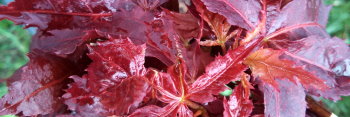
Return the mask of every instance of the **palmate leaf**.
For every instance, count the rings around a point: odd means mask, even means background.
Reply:
[[[36,56],[31,55],[32,61],[10,80],[10,93],[0,100],[1,114],[15,114],[28,116],[53,115],[104,116],[234,116],[259,116],[263,113],[267,116],[305,116],[306,105],[305,98],[305,90],[310,94],[336,99],[340,96],[349,94],[348,54],[341,51],[350,49],[338,40],[331,40],[324,30],[328,12],[330,7],[324,6],[321,1],[315,0],[193,0],[194,5],[187,7],[191,10],[185,14],[178,13],[178,0],[85,0],[81,1],[69,0],[56,1],[50,0],[16,0],[7,6],[0,6],[0,19],[9,19],[18,24],[23,24],[29,27],[38,27],[38,31],[33,40],[31,50]],[[218,94],[229,87],[234,88],[233,93],[228,100]],[[37,97],[41,97],[46,91],[52,94],[43,101],[37,101]],[[28,103],[35,103],[35,111],[26,108]],[[28,84],[32,87],[22,89],[16,84]],[[251,79],[240,77],[245,72]],[[213,45],[220,45],[222,50],[218,50]],[[65,88],[66,93],[62,96],[61,90]],[[250,96],[251,85],[258,89],[253,89]],[[10,99],[18,94],[19,99]],[[318,43],[321,41],[329,43],[329,45]],[[57,104],[59,106],[40,108]],[[64,69],[54,69],[63,65]],[[45,70],[49,67],[55,70]],[[24,75],[30,77],[24,80]],[[39,49],[38,53],[33,51]],[[44,76],[39,78],[33,76]]]
[[[243,2],[243,1],[234,1],[222,0],[214,1],[202,0],[211,12],[216,12],[226,17],[229,22],[233,25],[239,26],[248,30],[247,37],[243,41],[247,42],[254,39],[258,36],[263,36],[267,40],[275,38],[278,39],[282,37],[292,40],[300,39],[307,35],[317,34],[326,35],[322,26],[324,26],[327,18],[327,14],[329,11],[329,7],[324,6],[321,1],[310,1],[304,0],[282,1],[283,0],[278,1],[262,0],[261,2],[257,1],[244,1],[246,3],[242,6],[254,6],[252,7],[245,7],[241,8],[238,3]],[[293,77],[289,77],[290,81],[297,83],[297,82],[301,82],[301,84],[309,90],[315,90],[319,92],[323,92],[328,87],[327,85],[331,86],[335,84],[323,78],[318,78],[312,71],[311,73],[304,71],[298,71],[306,73],[310,79],[297,80]],[[270,78],[265,75],[269,74],[267,68],[261,69],[255,69],[256,74],[253,67],[253,75],[258,76],[264,76],[266,77],[259,77],[262,81],[271,85],[276,89],[278,89],[278,83],[276,83],[275,79],[269,80]],[[249,14],[253,16],[246,17],[248,16],[243,8],[249,8]],[[261,20],[259,24],[253,23],[257,21],[252,20],[248,20],[248,18]],[[296,64],[288,62],[285,64],[302,66],[305,64]],[[283,74],[272,72],[270,74],[278,76]],[[268,112],[265,110],[266,113],[274,112],[278,112],[281,110],[272,110],[273,111]],[[244,19],[242,20],[236,21],[232,18],[237,18]],[[308,80],[317,82],[308,84]],[[259,54],[262,56],[267,59],[268,57],[263,54]],[[261,5],[261,7],[253,7],[257,4]],[[260,68],[268,66],[260,64]],[[229,7],[220,7],[220,5],[224,6],[225,4]],[[230,10],[235,13],[226,13]],[[296,76],[297,74],[292,73],[292,76]],[[252,62],[257,62],[255,58]],[[273,63],[278,61],[269,61]],[[244,63],[247,63],[248,58]],[[273,69],[278,71],[280,69]],[[271,103],[275,103],[273,100],[270,104]],[[234,15],[238,17],[232,17]],[[283,49],[282,47],[277,49]],[[297,59],[303,59],[302,57]],[[278,64],[284,64],[283,62]],[[293,13],[293,15],[289,14]],[[293,69],[297,71],[297,69]],[[309,7],[314,6],[316,7]],[[253,64],[249,65],[252,66]],[[327,84],[326,86],[325,81]]]
[[[131,116],[137,115],[144,114],[151,114],[148,116],[174,116],[174,114],[184,115],[188,116],[188,107],[191,107],[193,109],[198,109],[198,106],[193,106],[193,101],[201,103],[213,102],[216,98],[212,95],[218,95],[221,91],[225,90],[224,85],[229,82],[234,80],[238,80],[237,76],[241,74],[246,68],[246,66],[242,64],[243,58],[249,54],[257,45],[262,39],[260,39],[239,47],[234,50],[228,52],[225,56],[217,58],[207,68],[207,71],[201,76],[191,85],[190,85],[184,80],[186,76],[187,68],[184,63],[183,59],[180,58],[178,64],[173,65],[169,68],[167,73],[158,72],[154,77],[148,80],[148,82],[152,82],[153,80],[152,87],[160,94],[157,98],[168,105],[164,107],[161,107],[154,105],[144,107],[137,110]],[[151,108],[157,110],[157,111],[149,113],[144,113]],[[166,110],[166,108],[171,108],[170,110]]]
[[[341,96],[349,95],[350,91],[348,90],[349,84],[349,69],[346,69],[350,66],[348,61],[350,57],[348,53],[349,49],[348,45],[343,42],[343,40],[336,38],[332,38],[314,35],[308,37],[297,40],[292,40],[283,38],[283,40],[279,39],[273,39],[268,42],[270,47],[275,48],[279,48],[283,47],[288,51],[287,58],[294,61],[298,64],[304,65],[306,70],[314,72],[315,75],[327,82],[327,84],[332,87],[328,90],[320,92],[321,91],[311,91],[312,94],[320,95],[323,97],[334,100],[339,100]]]
[[[208,7],[208,10],[225,16],[230,24],[238,26],[247,29],[251,33],[259,29],[258,33],[262,33],[267,39],[272,38],[285,33],[290,32],[294,32],[289,34],[289,36],[294,37],[299,37],[305,35],[299,30],[307,30],[309,34],[316,34],[325,33],[322,27],[325,25],[330,7],[327,7],[322,4],[322,1],[316,0],[294,0],[290,1],[286,0],[261,0],[261,2],[257,0],[250,0],[246,1],[236,0],[232,1],[226,0],[208,1],[210,0],[202,0],[204,4]],[[261,22],[266,19],[266,23]],[[229,7],[221,7],[225,5]],[[291,12],[294,15],[290,15]],[[258,26],[262,24],[264,26]],[[314,6],[316,7],[309,7]]]
[[[284,60],[280,58],[284,51],[268,49],[263,49],[255,52],[250,55],[244,62],[246,64],[251,68],[253,76],[261,80],[260,88],[264,93],[265,111],[265,115],[270,116],[305,116],[305,110],[306,106],[305,99],[305,93],[303,89],[300,84],[306,89],[314,88],[322,91],[328,89],[328,87],[323,80],[322,80],[306,70],[305,68],[296,66],[296,64],[289,60]],[[280,102],[283,100],[289,100],[286,102]]]
[[[323,80],[320,79],[311,73],[305,70],[304,68],[296,66],[292,61],[279,59],[281,58],[280,57],[283,53],[283,51],[268,49],[263,49],[255,52],[250,55],[249,56],[243,63],[247,65],[251,68],[253,76],[259,78],[262,82],[270,85],[279,91],[278,84],[275,79],[287,79],[292,82],[294,83],[298,83],[299,82],[307,89],[311,87],[318,89],[323,90],[327,89],[328,87]]]
[[[192,111],[190,111],[188,106],[187,106],[189,101],[187,98],[189,93],[188,86],[187,82],[185,80],[187,69],[185,68],[187,68],[184,62],[181,58],[178,58],[178,63],[168,68],[168,69],[167,73],[160,72],[156,72],[154,76],[153,77],[149,77],[147,81],[148,82],[150,83],[152,88],[156,90],[158,95],[160,95],[156,98],[166,104],[166,106],[162,107],[160,107],[156,105],[149,105],[145,107],[141,108],[137,110],[129,116],[141,116],[139,115],[146,116],[174,116],[178,115],[180,117],[189,117],[193,116],[193,115]],[[151,112],[146,112],[149,111],[152,110]]]

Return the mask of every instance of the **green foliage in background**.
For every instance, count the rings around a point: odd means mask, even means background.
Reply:
[[[28,51],[30,40],[31,35],[29,34],[27,30],[23,30],[21,26],[16,26],[11,22],[7,20],[4,20],[0,22],[0,72],[0,78],[6,78],[13,74],[14,71],[19,68],[23,65],[28,61],[26,54]]]
[[[333,7],[330,13],[327,26],[327,32],[331,34],[332,36],[336,36],[340,38],[345,39],[348,44],[350,44],[350,0],[326,0],[326,4],[332,5]]]
[[[14,72],[14,71],[18,69],[26,63],[28,62],[28,57],[27,59],[26,54],[29,50],[30,40],[31,36],[29,32],[26,30],[24,30],[22,26],[18,26],[13,23],[13,22],[7,20],[4,20],[0,21],[0,81],[3,79],[10,77]],[[0,97],[7,93],[7,88],[5,83],[4,82],[0,83]],[[0,116],[1,117],[17,117],[13,115],[3,115],[5,116]],[[0,0],[1,5],[4,1]]]
[[[337,117],[349,117],[350,115],[350,96],[346,97],[343,97],[343,99],[337,102],[336,103],[332,101],[326,100],[323,101],[329,108],[331,111],[332,112],[336,114],[337,115],[339,116]]]
[[[332,5],[333,7],[330,13],[327,26],[327,32],[331,34],[332,36],[336,36],[345,40],[346,43],[350,44],[350,0],[326,0],[326,4]],[[340,117],[350,117],[350,97],[343,97],[343,99],[337,102],[335,102],[327,100],[323,100],[327,107],[328,106],[331,111]]]
[[[11,21],[5,20],[0,21],[0,80],[3,78],[7,78],[11,76],[15,70],[19,68],[25,64],[28,60],[26,54],[29,48],[31,34],[26,30],[22,30],[23,27],[14,25]],[[332,36],[336,36],[345,40],[350,45],[350,0],[326,0],[326,4],[333,5],[333,8],[329,16],[329,22],[327,26],[327,30]],[[340,117],[350,117],[350,97],[343,97],[343,100],[339,101],[335,103],[331,101],[327,100],[322,100],[330,109],[333,112]],[[4,95],[7,91],[6,84],[4,83],[0,83],[0,97]],[[233,92],[232,91],[222,92],[222,95],[227,95]],[[1,117],[16,117],[14,116],[8,115],[6,116],[0,116]],[[0,3],[3,3],[3,0],[0,0]]]

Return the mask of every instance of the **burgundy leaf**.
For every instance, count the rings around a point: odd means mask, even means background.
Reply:
[[[12,78],[7,80],[9,87],[9,93],[0,100],[0,114],[14,114],[18,116],[129,116],[174,117],[245,116],[259,117],[264,116],[306,116],[306,105],[305,98],[306,94],[337,100],[342,96],[350,95],[349,48],[342,40],[335,38],[331,39],[325,30],[328,14],[330,7],[325,5],[319,0],[191,0],[191,5],[187,1],[171,0],[76,0],[15,0],[6,6],[0,6],[0,20],[7,19],[26,27],[36,27],[37,31],[33,37],[29,56],[31,61],[19,70]],[[229,98],[222,95],[227,95],[225,89],[234,89],[232,94]],[[188,11],[179,10],[186,1]],[[309,108],[307,112],[316,110]]]
[[[191,40],[190,39],[198,37],[198,36],[200,32],[199,20],[189,12],[185,13],[178,13],[174,12],[164,9],[164,10],[166,14],[166,18],[167,16],[171,21],[172,19],[174,29],[180,37],[182,39],[185,41],[189,41],[187,43]]]
[[[269,45],[274,48],[285,48],[289,53],[287,58],[289,58],[294,61],[301,65],[305,65],[307,70],[314,72],[314,74],[326,81],[328,85],[332,87],[329,91],[325,91],[324,93],[319,92],[322,96],[330,99],[337,100],[341,98],[339,96],[349,95],[350,91],[346,88],[349,86],[349,70],[346,68],[350,65],[348,61],[350,57],[350,55],[346,52],[350,50],[347,44],[344,43],[343,40],[336,38],[327,38],[320,36],[313,35],[308,37],[297,40],[290,40],[286,39],[280,40],[276,39],[270,40]]]
[[[163,16],[157,16],[161,18],[159,18],[146,22],[146,29],[145,33],[147,46],[147,51],[146,56],[148,56],[155,57],[168,66],[173,65],[176,59],[176,43],[180,43],[178,37],[179,39],[179,37],[175,35],[175,31],[172,26],[172,22]]]
[[[185,62],[188,69],[187,71],[188,77],[185,77],[191,79],[187,82],[190,84],[191,84],[201,75],[205,73],[205,70],[206,66],[210,64],[214,59],[214,57],[210,56],[210,53],[202,49],[201,48],[197,42],[193,42],[190,46],[189,48],[185,48],[181,51],[184,58],[184,62]]]
[[[103,106],[101,103],[93,101],[95,100],[93,99],[97,99],[90,95],[91,90],[88,88],[87,83],[87,79],[83,78],[81,78],[78,76],[71,76],[70,79],[71,77],[74,81],[75,82],[68,85],[69,87],[70,88],[66,89],[66,95],[65,93],[62,97],[66,99],[64,102],[68,107],[69,110],[71,110],[79,115],[84,116],[98,116],[102,113],[106,113],[108,111],[99,108],[103,108]],[[85,106],[85,105],[89,105],[90,106]],[[99,109],[95,109],[96,108],[97,108]]]
[[[137,110],[132,114],[128,117],[138,117],[142,116],[153,117],[169,117],[178,115],[176,116],[179,117],[192,117],[193,115],[192,111],[188,109],[188,107],[182,104],[176,103],[172,103],[162,108],[154,105],[144,107]]]
[[[246,92],[244,87],[242,84],[235,87],[235,88],[232,95],[231,95],[229,100],[227,102],[226,97],[223,102],[225,110],[224,112],[224,116],[227,117],[249,117],[251,112],[252,112],[253,106],[253,104],[251,100],[249,100],[249,97],[245,97],[250,95],[250,92]]]
[[[34,49],[40,49],[46,52],[52,52],[59,55],[64,56],[73,52],[75,48],[86,41],[94,40],[94,38],[87,39],[83,38],[87,31],[93,30],[97,30],[102,32],[113,33],[112,35],[121,35],[129,37],[137,44],[141,44],[145,43],[147,38],[144,35],[147,29],[145,21],[151,22],[154,17],[153,12],[145,11],[134,2],[129,0],[123,1],[85,1],[65,0],[57,3],[51,0],[17,0],[11,3],[7,6],[0,6],[0,19],[9,19],[18,24],[24,24],[28,27],[39,27],[38,32],[33,40],[32,47]],[[160,2],[164,4],[164,1]],[[140,27],[135,29],[134,27]],[[67,44],[69,43],[75,43],[73,44]],[[156,37],[160,38],[161,36]]]
[[[263,83],[266,83],[272,86],[277,89],[278,89],[278,84],[275,79],[287,79],[292,82],[296,83],[300,82],[306,89],[315,88],[315,89],[324,90],[328,88],[324,81],[307,71],[301,67],[296,66],[294,62],[287,60],[283,60],[279,58],[283,53],[283,51],[268,49],[263,49],[255,52],[250,55],[249,56],[243,63],[247,65],[251,68],[253,76],[260,79]]]
[[[276,91],[275,88],[270,85],[267,85],[263,84],[259,86],[260,90],[262,90],[264,94],[265,112],[265,116],[278,117],[303,117],[305,116],[306,106],[305,97],[306,95],[303,88],[299,83],[297,84],[291,82],[287,80],[277,80],[279,87],[280,91]]]
[[[169,68],[167,73],[158,72],[154,77],[149,80],[148,81],[148,82],[152,82],[152,88],[156,89],[158,93],[158,94],[157,98],[161,101],[167,104],[165,107],[161,108],[154,105],[144,107],[139,109],[134,112],[131,116],[141,115],[154,116],[174,116],[179,115],[177,116],[184,117],[193,116],[193,114],[191,110],[187,107],[188,103],[194,104],[188,100],[187,101],[188,93],[188,86],[185,80],[186,68],[185,64],[181,58],[178,58],[178,63],[174,65]],[[150,109],[151,108],[155,110],[150,113],[145,113],[145,111]]]
[[[190,90],[191,92],[196,98],[192,98],[192,100],[203,103],[213,101],[215,97],[212,97],[212,95],[216,95],[225,90],[225,89],[224,85],[231,81],[239,80],[237,78],[237,77],[240,73],[244,71],[247,67],[244,65],[242,63],[245,57],[247,57],[250,52],[258,45],[261,40],[262,39],[258,39],[251,42],[245,45],[243,45],[233,50],[228,51],[226,55],[217,57],[213,62],[206,67],[206,73],[199,77],[191,86]],[[194,93],[199,93],[197,94]]]
[[[296,35],[301,36],[306,34],[304,33],[315,34],[325,33],[321,27],[325,27],[328,17],[328,12],[330,11],[330,7],[325,6],[322,2],[323,1],[315,0],[293,0],[290,2],[282,7],[282,2],[276,3],[276,2],[269,4],[267,4],[268,12],[267,10],[268,20],[267,26],[268,28],[268,38],[272,38],[278,35],[289,32],[295,33],[291,35]],[[298,29],[300,30],[298,31],[294,31]],[[289,14],[293,13],[293,15]]]
[[[94,1],[84,1],[64,0],[60,2],[56,2],[52,0],[16,0],[12,2],[7,6],[0,6],[0,19],[9,19],[13,21],[18,24],[23,24],[27,27],[38,27],[38,32],[34,38],[32,44],[31,49],[39,49],[46,52],[53,52],[58,55],[64,56],[64,55],[72,53],[78,45],[84,41],[82,38],[85,34],[84,30],[93,30],[94,25],[99,24],[105,24],[111,19],[112,15],[111,11],[115,10],[117,6],[104,6],[104,4],[113,4],[109,1],[101,3]]]
[[[72,105],[71,103],[78,103],[81,107],[78,106],[74,107],[71,106],[70,109],[75,110],[85,110],[91,105],[102,105],[101,107],[104,111],[92,109],[87,112],[94,110],[95,113],[100,112],[99,115],[124,115],[137,108],[146,95],[148,87],[148,83],[142,80],[142,78],[145,74],[144,62],[145,54],[145,45],[137,46],[132,43],[129,39],[111,39],[104,42],[98,42],[89,46],[90,52],[89,56],[93,61],[87,69],[88,73],[81,78],[73,78],[81,82],[72,83],[64,97],[69,100],[67,101],[68,105]],[[87,93],[81,95],[75,95],[75,90],[82,90]],[[83,95],[83,102],[81,102],[81,98]],[[84,97],[84,96],[88,96],[89,98]]]
[[[200,0],[193,0],[194,6],[195,4],[196,9],[200,14],[201,18],[206,22],[214,33],[216,35],[217,39],[216,41],[210,40],[202,41],[201,40],[200,45],[207,46],[220,46],[225,49],[225,44],[229,39],[233,37],[235,33],[231,32],[229,32],[232,25],[227,22],[225,17],[219,14],[208,11],[204,5]]]
[[[207,7],[209,11],[220,14],[226,17],[229,23],[233,25],[239,26],[248,30],[253,30],[255,26],[256,27],[259,22],[259,13],[261,9],[261,6],[258,0],[202,0],[202,1]]]
[[[30,62],[19,70],[8,80],[9,93],[0,99],[0,115],[13,114],[17,114],[22,113],[24,116],[43,115],[51,113],[59,112],[64,106],[60,96],[64,93],[62,89],[67,83],[67,78],[76,72],[74,65],[68,61],[58,57],[50,54],[46,54],[40,51],[34,51],[29,54]]]

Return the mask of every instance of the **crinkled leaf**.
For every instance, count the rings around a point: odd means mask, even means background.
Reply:
[[[142,7],[148,7],[149,4],[140,7],[137,3],[143,0],[137,0],[134,2],[130,0],[116,1],[98,1],[94,0],[90,1],[84,1],[66,0],[58,2],[47,0],[17,0],[6,6],[1,6],[0,11],[0,19],[7,18],[19,24],[24,24],[28,27],[38,27],[38,31],[34,39],[33,37],[32,49],[40,49],[46,52],[52,52],[58,55],[64,56],[71,53],[80,45],[87,41],[94,40],[94,38],[83,38],[86,31],[95,30],[114,35],[121,35],[129,37],[137,44],[141,44],[145,43],[147,39],[145,35],[147,28],[144,22],[151,22],[155,17],[152,11],[144,10]],[[166,1],[162,0],[152,7],[157,7]],[[158,35],[156,39],[160,39],[162,35]]]
[[[29,63],[16,72],[15,75],[8,79],[8,86],[9,92],[4,96],[0,99],[0,115],[13,114],[17,114],[21,113],[25,116],[42,115],[59,112],[62,107],[64,106],[62,101],[60,98],[63,93],[62,87],[63,89],[67,83],[67,78],[71,75],[76,73],[75,68],[72,63],[59,57],[49,54],[44,53],[40,51],[34,51],[29,54],[30,59]]]
[[[91,90],[88,88],[87,83],[87,79],[79,77],[80,76],[71,76],[70,78],[74,80],[74,83],[70,83],[68,86],[70,87],[64,91],[67,93],[62,96],[66,100],[63,102],[67,105],[69,110],[71,110],[79,115],[84,116],[100,116],[101,113],[106,113],[106,110],[102,109],[93,109],[96,108],[103,108],[103,106],[101,103],[93,101],[98,99],[97,97],[95,98],[90,94]]]
[[[85,33],[84,34],[84,30],[92,29],[93,25],[99,24],[107,21],[108,17],[112,16],[112,13],[107,13],[116,8],[109,9],[108,6],[103,6],[103,4],[111,4],[111,2],[104,1],[102,4],[96,1],[83,1],[65,0],[58,2],[47,0],[16,0],[13,2],[9,3],[9,6],[0,6],[0,19],[9,19],[13,21],[17,24],[23,24],[27,27],[38,27],[38,32],[34,38],[31,48],[36,49],[40,49],[46,52],[54,52],[58,55],[70,54],[74,51],[76,47],[79,43],[83,42],[82,37]],[[90,5],[83,5],[85,4],[92,4]]]
[[[287,79],[292,82],[296,83],[300,82],[304,87],[309,88],[311,87],[314,88],[323,90],[328,88],[328,87],[323,80],[317,77],[311,73],[305,70],[304,68],[296,66],[294,62],[287,60],[280,59],[280,57],[283,53],[283,51],[277,50],[267,49],[263,49],[255,52],[250,55],[249,56],[244,62],[244,64],[248,65],[251,69],[253,73],[254,77],[258,78],[264,83],[268,84],[272,86],[278,90],[278,84],[275,79]]]
[[[177,115],[181,117],[193,116],[193,115],[192,111],[188,108],[184,101],[187,100],[188,92],[188,86],[185,80],[186,68],[184,61],[180,58],[179,57],[177,64],[174,65],[169,68],[167,73],[165,73],[159,72],[154,75],[153,78],[149,78],[148,82],[152,82],[151,86],[156,90],[158,94],[157,99],[167,104],[165,107],[161,108],[154,105],[147,106],[139,109],[134,112],[131,116],[141,115],[154,116],[175,116]],[[149,113],[145,113],[145,111],[151,109],[149,108],[155,109]]]
[[[145,73],[144,63],[145,53],[145,45],[136,46],[128,39],[111,39],[104,42],[98,42],[89,46],[90,53],[89,56],[93,61],[87,69],[88,74],[84,75],[83,78],[73,78],[79,82],[72,83],[64,97],[68,100],[68,105],[73,105],[69,103],[79,104],[79,106],[70,106],[69,108],[73,110],[87,110],[87,108],[96,113],[101,112],[99,115],[124,115],[137,108],[146,95],[148,87],[148,83],[142,80]],[[89,107],[91,105],[101,105],[100,111]],[[82,95],[76,95],[77,92],[73,92],[82,90]]]

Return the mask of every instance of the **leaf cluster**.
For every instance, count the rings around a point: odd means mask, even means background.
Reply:
[[[0,19],[7,19],[27,27],[37,27],[38,31],[33,37],[29,55],[30,62],[18,70],[11,78],[6,80],[10,92],[0,99],[0,115],[13,114],[24,116],[46,115],[51,116],[128,116],[132,117],[143,116],[176,116],[183,117],[200,116],[204,117],[213,116],[239,117],[252,116],[271,116],[275,117],[284,116],[298,117],[309,116],[329,116],[327,112],[318,114],[310,100],[321,97],[333,100],[339,100],[341,96],[350,95],[350,60],[349,47],[339,38],[332,38],[326,33],[325,28],[330,7],[324,5],[320,0],[192,0],[187,6],[188,11],[179,11],[179,0],[62,0],[58,1],[48,0],[16,0],[5,6],[0,6]],[[219,94],[230,89],[233,94],[225,95]]]

